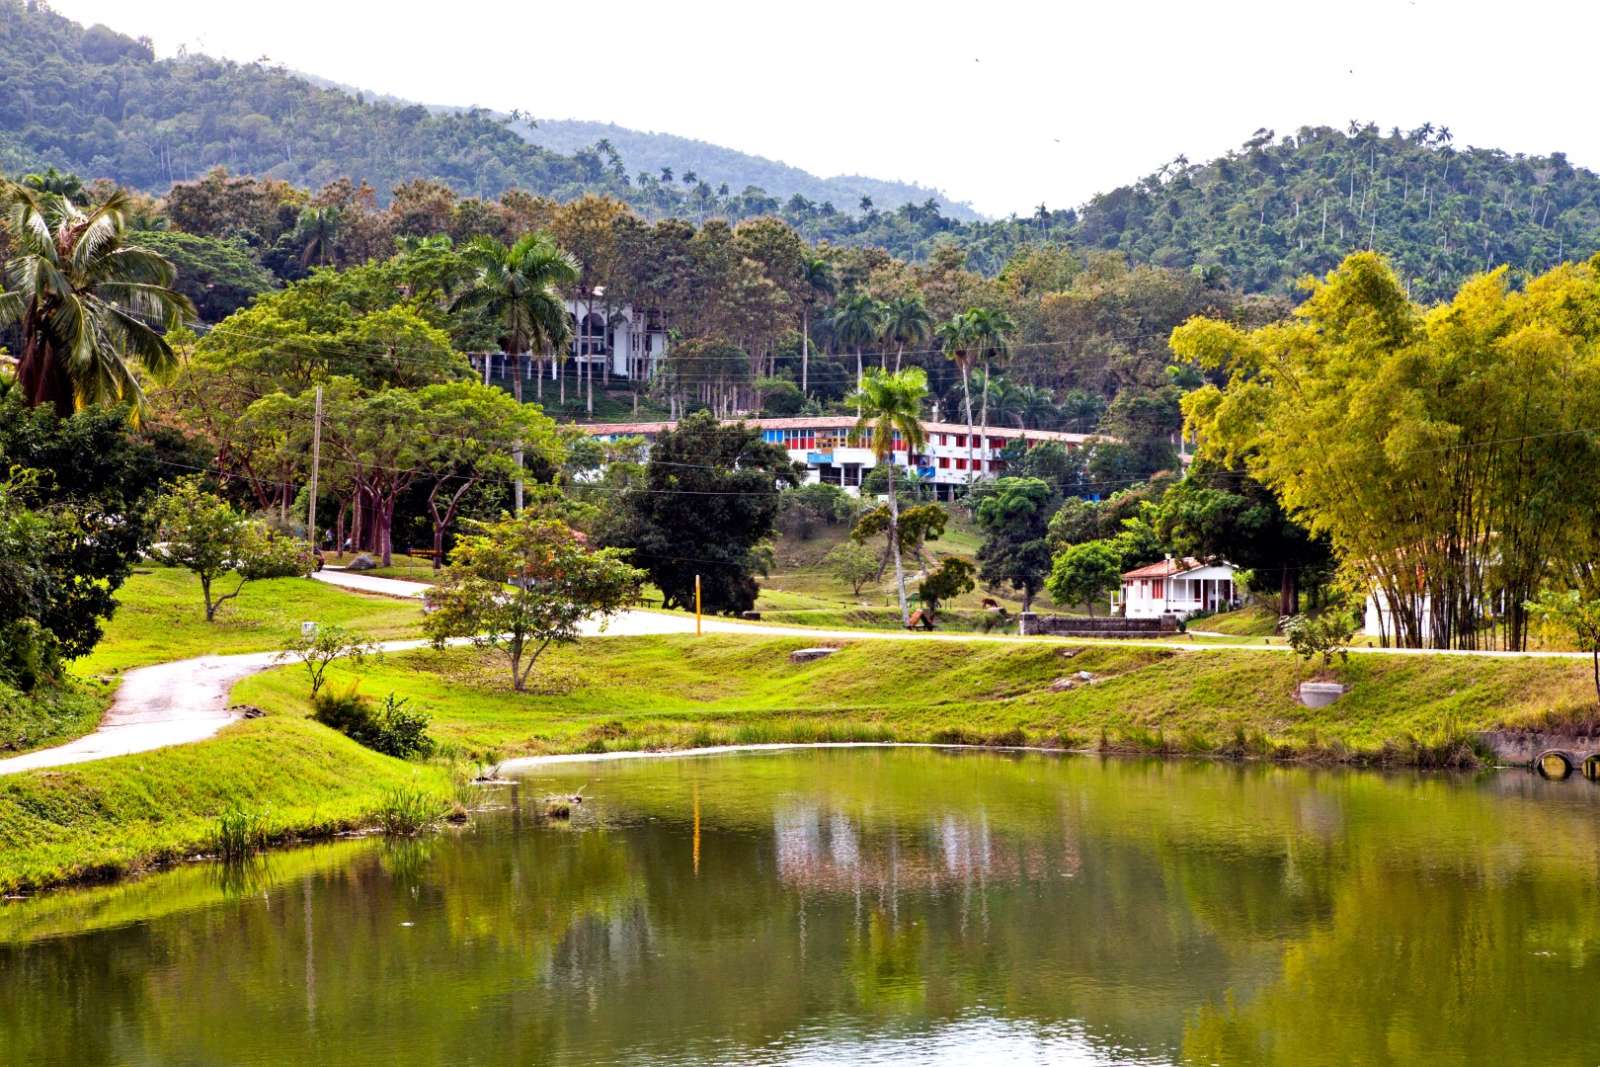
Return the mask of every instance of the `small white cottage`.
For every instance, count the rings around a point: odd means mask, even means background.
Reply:
[[[1226,563],[1207,564],[1192,558],[1169,559],[1127,572],[1122,576],[1122,590],[1112,609],[1120,607],[1127,618],[1185,617],[1203,611],[1212,612],[1237,607],[1241,600],[1240,591],[1235,581],[1236,568]]]

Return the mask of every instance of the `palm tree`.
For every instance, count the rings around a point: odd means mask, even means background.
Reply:
[[[69,172],[60,172],[52,165],[42,172],[29,173],[22,177],[21,184],[26,188],[36,193],[63,197],[80,207],[88,206],[89,198],[81,180],[76,174]]]
[[[1052,390],[1046,387],[1023,385],[1016,389],[1016,407],[1019,428],[1029,428],[1038,429],[1045,428],[1057,417],[1057,411]]]
[[[29,405],[52,404],[63,417],[79,407],[109,401],[132,400],[136,416],[144,398],[136,367],[161,375],[176,366],[177,358],[162,333],[196,316],[192,302],[172,288],[177,272],[166,258],[129,242],[125,215],[130,198],[119,190],[88,212],[63,195],[40,193],[15,185],[0,189],[0,203],[6,206],[3,230],[12,251],[0,274],[0,326],[18,325],[22,344],[15,377]]]
[[[336,205],[309,206],[301,211],[297,226],[297,240],[303,244],[301,266],[309,266],[313,261],[322,266],[328,266],[334,259],[335,246],[343,221],[342,210]]]
[[[989,380],[994,365],[1004,363],[1010,352],[1009,338],[1016,328],[1011,318],[1002,310],[987,308],[974,308],[968,314],[977,351],[977,360],[983,364],[985,372],[981,424],[981,433],[987,450]],[[986,459],[985,470],[990,465]]]
[[[862,350],[864,346],[876,342],[883,334],[884,305],[865,292],[857,292],[843,299],[835,309],[831,324],[836,339],[842,344],[852,346],[855,350],[857,369],[857,389],[862,385],[863,377]]]
[[[801,264],[802,306],[802,332],[803,336],[801,392],[808,398],[809,338],[809,322],[812,309],[819,299],[833,295],[836,290],[836,282],[831,262],[819,256],[807,254]]]
[[[452,303],[453,310],[469,307],[481,309],[501,324],[503,344],[514,360],[513,393],[520,404],[522,397],[522,365],[527,353],[535,348],[542,354],[559,352],[570,341],[571,329],[561,287],[575,285],[580,271],[574,259],[543,234],[527,234],[508,247],[489,236],[475,238],[464,251],[465,260],[476,270],[465,291]],[[538,385],[542,396],[542,373]]]
[[[935,332],[942,345],[945,356],[956,365],[961,375],[965,420],[967,428],[968,454],[968,465],[970,469],[973,454],[974,442],[970,381],[970,374],[974,363],[976,339],[969,314],[956,314],[936,328]]]
[[[897,432],[910,458],[925,446],[925,435],[921,420],[922,405],[927,393],[926,373],[920,368],[909,369],[891,374],[876,369],[864,378],[851,398],[859,412],[855,430],[858,435],[870,435],[871,447],[877,463],[885,466],[888,486],[889,538],[894,561],[899,605],[903,625],[909,626],[904,572],[900,548],[894,457],[894,439]]]
[[[921,294],[912,294],[896,298],[887,303],[886,322],[886,337],[893,340],[897,347],[894,371],[900,372],[904,350],[908,344],[919,345],[928,341],[932,335],[933,323]]]

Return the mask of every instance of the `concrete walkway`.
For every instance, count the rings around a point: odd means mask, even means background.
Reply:
[[[127,671],[109,711],[96,731],[69,743],[0,760],[0,775],[114,757],[208,739],[239,718],[227,709],[231,688],[247,676],[287,662],[274,652],[199,657]],[[873,640],[1009,643],[1107,644],[1119,647],[1152,647],[1197,654],[1239,652],[1293,653],[1287,645],[1182,644],[1169,641],[1082,639],[985,634],[823,629],[741,622],[722,618],[704,618],[703,633],[798,638],[822,642]],[[695,619],[690,615],[649,611],[627,611],[605,624],[585,623],[585,636],[628,637],[695,633]],[[338,570],[325,570],[312,576],[317,580],[364,594],[419,599],[429,585]],[[1454,655],[1498,658],[1589,659],[1588,653],[1351,648],[1355,655]],[[382,651],[401,651],[425,647],[427,641],[407,640],[382,643]]]
[[[326,584],[364,593],[408,599],[421,599],[430,586],[426,583],[373,576],[357,571],[326,568],[309,576]]]
[[[130,670],[124,674],[112,704],[96,730],[74,741],[0,760],[0,775],[127,755],[208,739],[241,717],[229,710],[229,695],[234,685],[252,674],[289,662],[274,652],[199,657]],[[424,647],[427,641],[411,640],[382,643],[382,651],[400,651]]]

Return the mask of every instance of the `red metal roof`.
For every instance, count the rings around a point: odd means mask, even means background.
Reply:
[[[1178,560],[1169,559],[1134,569],[1121,575],[1125,579],[1164,578],[1194,570],[1205,565],[1193,558],[1186,557]]]
[[[850,416],[811,416],[813,417],[749,418],[741,420],[748,426],[764,429],[827,429],[848,430],[854,428],[857,420]],[[676,423],[672,421],[597,423],[574,423],[591,436],[610,435],[649,435],[675,428]],[[1080,444],[1098,437],[1097,435],[1043,430],[1024,430],[1011,427],[989,426],[987,436]],[[969,431],[965,423],[924,422],[924,433],[965,434]],[[974,436],[982,436],[982,427],[974,425]]]

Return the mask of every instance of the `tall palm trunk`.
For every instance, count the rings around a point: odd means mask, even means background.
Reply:
[[[520,351],[512,357],[513,371],[513,395],[518,404],[523,403],[523,356]]]
[[[961,370],[963,390],[964,412],[967,431],[969,470],[969,477],[973,461],[974,447],[974,427],[970,391],[970,367],[964,360],[959,364]]]
[[[857,345],[855,350],[857,369],[857,375],[856,388],[858,392],[861,388],[864,377],[861,346]],[[857,415],[860,416],[860,406],[858,402],[857,409]]]
[[[905,581],[898,530],[898,505],[894,477],[894,461],[891,438],[891,447],[886,456],[890,519],[889,535],[894,562],[896,584],[900,611],[903,626],[909,628],[909,617],[905,587]]]
[[[984,461],[984,472],[988,473],[990,462],[987,457],[988,449],[988,436],[987,431],[989,426],[988,413],[989,383],[991,375],[987,366],[984,371],[984,377],[981,409],[981,430],[982,444],[985,457]]]
[[[808,384],[809,354],[809,303],[804,308],[802,318],[802,372],[801,389],[803,398],[809,399]]]
[[[51,404],[57,415],[65,419],[74,412],[74,390],[63,360],[59,358],[45,334],[47,313],[34,302],[24,320],[23,335],[26,339],[16,371],[17,380],[30,407]]]
[[[543,394],[544,367],[545,357],[542,352],[537,363],[536,378],[536,398],[542,402]]]
[[[894,373],[899,373],[901,369],[902,359],[905,346],[905,341],[898,341],[896,359],[894,369]]]

